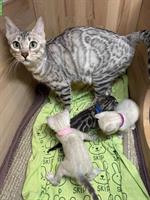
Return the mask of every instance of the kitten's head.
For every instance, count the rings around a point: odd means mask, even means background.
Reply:
[[[25,31],[21,31],[8,17],[5,17],[6,23],[5,22],[6,28],[6,37],[10,46],[10,51],[17,61],[22,63],[27,66],[38,62],[41,58],[43,55],[45,51],[45,46],[46,42],[45,38],[44,25],[43,21],[41,17],[37,20],[36,24],[33,29],[29,32]]]
[[[139,115],[139,109],[136,103],[130,99],[125,99],[115,107],[115,111],[107,111],[96,114],[95,116],[98,120],[98,123],[101,130],[108,135],[114,133],[119,130],[122,131],[126,131],[126,130],[134,128],[136,122],[137,122]]]
[[[64,110],[64,111],[58,113],[52,116],[48,117],[47,121],[50,128],[54,130],[56,132],[57,132],[65,128],[70,127],[70,121],[69,112],[68,110]]]
[[[121,121],[120,115],[117,112],[113,111],[106,111],[99,113],[94,116],[98,119],[98,124],[100,129],[107,135],[110,135],[118,131],[120,127]]]

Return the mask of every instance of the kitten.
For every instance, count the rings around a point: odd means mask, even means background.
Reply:
[[[82,111],[75,116],[71,119],[71,127],[79,130],[83,132],[87,132],[91,130],[91,129],[95,129],[98,128],[98,121],[95,117],[96,114],[105,111],[109,111],[114,110],[114,109],[118,103],[116,99],[112,96],[101,96],[101,98],[99,99],[97,99],[96,103],[91,106],[88,108]],[[49,153],[49,152],[57,149],[58,148],[62,147],[61,143],[59,143],[52,147],[53,148],[48,149],[47,153]]]
[[[108,135],[110,135],[113,133],[117,132],[118,130],[121,132],[125,132],[131,129],[135,128],[135,123],[137,122],[139,115],[139,109],[136,103],[133,101],[129,99],[126,99],[120,103],[116,106],[115,111],[106,111],[95,115],[95,116],[98,120],[98,123],[101,130]]]
[[[81,81],[85,83],[92,84],[94,88],[96,97],[100,97],[105,94],[109,95],[111,91],[111,87],[114,80],[125,72],[127,68],[131,63],[135,52],[135,46],[139,41],[143,41],[150,50],[149,45],[150,32],[148,31],[134,33],[126,36],[121,36],[110,31],[98,28],[88,27],[77,27],[68,29],[55,38],[46,42],[45,38],[44,25],[43,21],[41,17],[37,20],[35,27],[29,32],[20,30],[7,16],[6,19],[6,37],[10,46],[10,50],[15,59],[19,62],[23,63],[28,70],[32,73],[33,77],[39,81],[44,83],[58,94],[65,106],[69,110],[71,98],[71,83],[74,81]]]
[[[90,183],[89,181],[90,181],[96,177],[100,171],[99,169],[94,169],[90,160],[87,149],[84,145],[83,140],[95,140],[96,138],[95,136],[91,136],[72,128],[70,128],[70,121],[69,114],[68,110],[64,110],[63,112],[57,113],[57,114],[53,116],[48,118],[48,125],[56,132],[57,132],[56,136],[61,143],[62,143],[63,149],[65,156],[64,160],[61,162],[55,175],[55,176],[50,172],[48,173],[47,178],[53,185],[58,185],[60,182],[62,177],[64,176],[68,176],[76,179],[77,182],[85,187],[93,197],[93,200],[98,200],[98,196],[96,194],[94,189]]]

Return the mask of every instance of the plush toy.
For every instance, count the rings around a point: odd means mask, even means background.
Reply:
[[[122,102],[118,104],[114,110],[115,111],[106,111],[95,115],[95,116],[98,120],[98,123],[100,128],[105,134],[109,135],[118,131],[123,132],[125,132],[129,130],[129,129],[133,129],[135,126],[136,121],[138,120],[139,114],[139,109],[136,103],[133,101],[129,99],[126,99],[122,101]]]
[[[77,182],[85,187],[93,197],[93,200],[97,200],[99,199],[95,192],[95,191],[90,182],[91,181],[97,176],[100,171],[99,168],[93,168],[92,163],[89,157],[88,152],[84,144],[83,140],[90,140],[88,141],[94,140],[97,138],[96,136],[83,133],[76,129],[70,128],[70,123],[69,112],[68,110],[64,110],[63,112],[58,113],[55,115],[48,118],[48,125],[56,132],[57,132],[56,136],[61,143],[62,143],[63,149],[65,156],[64,160],[61,162],[55,175],[53,175],[50,171],[47,175],[47,179],[54,185],[58,185],[60,182],[62,177],[64,176],[68,176],[74,178]]]
[[[118,103],[116,99],[112,96],[102,96],[98,99],[97,99],[96,103],[90,107],[85,110],[81,112],[71,119],[71,127],[74,128],[75,128],[83,132],[87,132],[91,129],[94,128],[98,128],[98,124],[97,121],[99,121],[95,118],[95,114],[108,110],[109,111],[114,110],[114,109]],[[54,150],[62,146],[61,145],[60,142],[53,147],[46,152],[50,153],[49,152]]]

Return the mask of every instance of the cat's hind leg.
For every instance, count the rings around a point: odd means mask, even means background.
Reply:
[[[95,96],[94,103],[101,102],[102,102],[106,101],[107,98],[107,103],[107,104],[111,105],[111,110],[114,110],[116,104],[114,104],[113,105],[111,96],[112,86],[112,81],[106,79],[105,81],[99,80],[95,79],[97,80],[93,80],[93,85],[95,93]]]
[[[111,82],[108,80],[100,82],[102,81],[100,80],[95,81],[97,80],[94,81],[93,79],[93,85],[95,93],[95,97],[97,98],[101,98],[99,97],[106,95],[110,95],[111,94],[112,86],[112,82]]]

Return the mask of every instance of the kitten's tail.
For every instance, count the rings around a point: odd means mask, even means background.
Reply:
[[[93,198],[93,200],[99,200],[99,199],[93,187],[89,181],[88,181],[86,177],[83,176],[79,176],[79,178],[81,185],[83,185],[88,191],[92,196]]]

